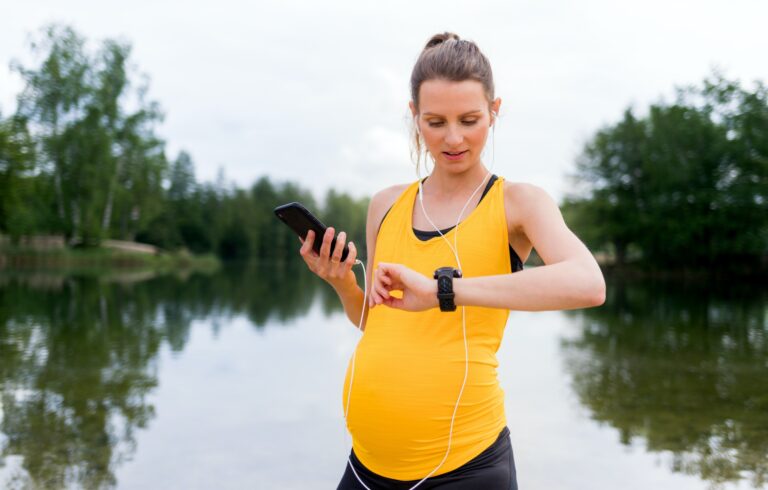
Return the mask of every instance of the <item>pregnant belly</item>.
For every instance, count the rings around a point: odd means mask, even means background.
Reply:
[[[407,475],[419,473],[422,469],[439,463],[445,454],[451,420],[465,374],[465,354],[463,338],[447,342],[429,342],[411,338],[408,343],[396,338],[382,338],[366,334],[361,340],[355,357],[354,376],[351,376],[351,361],[347,371],[342,400],[345,407],[351,377],[352,383],[347,422],[358,457],[374,471],[378,468],[412,468],[415,473],[404,472],[391,474]],[[480,452],[485,440],[493,437],[504,426],[503,393],[497,383],[495,353],[472,348],[470,341],[468,374],[454,422],[451,453],[460,456],[463,450]]]

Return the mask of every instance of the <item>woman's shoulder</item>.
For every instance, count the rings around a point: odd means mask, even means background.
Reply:
[[[527,199],[535,198],[543,193],[546,194],[546,191],[541,187],[537,185],[525,182],[515,181],[510,181],[505,178],[503,183],[504,185],[504,191],[505,199],[513,199],[518,198],[522,199],[529,198]]]
[[[371,232],[378,230],[385,216],[396,201],[413,183],[407,183],[392,185],[377,192],[370,198],[367,220],[368,231]]]
[[[413,183],[411,181],[410,183],[396,184],[383,189],[375,193],[372,197],[370,203],[371,210],[374,215],[384,214]]]
[[[525,182],[511,181],[504,179],[504,200],[508,223],[510,230],[522,227],[525,220],[525,216],[530,214],[530,211],[542,205],[548,205],[554,201],[544,188],[537,185]]]

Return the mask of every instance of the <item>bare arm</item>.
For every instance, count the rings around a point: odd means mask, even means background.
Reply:
[[[598,306],[605,302],[605,282],[601,271],[593,256],[582,242],[568,229],[554,200],[541,188],[531,185],[524,185],[516,188],[514,193],[505,188],[505,199],[513,199],[518,211],[515,220],[510,226],[519,226],[547,265],[513,273],[471,278],[454,279],[455,304],[459,305],[476,306],[532,311],[571,309]],[[371,303],[417,311],[438,306],[436,295],[437,286],[435,280],[417,273],[400,264],[380,264],[371,296]],[[395,289],[403,290],[403,299],[389,297],[389,291]]]
[[[367,249],[367,261],[365,279],[370,296],[373,259],[376,249],[376,240],[381,222],[388,209],[404,189],[403,185],[389,187],[375,194],[368,205],[368,214],[366,218],[365,233],[365,238]],[[365,330],[365,325],[368,319],[368,304],[364,300],[364,292],[357,284],[354,271],[351,270],[339,277],[323,277],[333,288],[344,306],[344,311],[352,324],[356,326],[360,326],[360,316],[363,315],[362,330]],[[329,227],[320,250],[320,255],[330,254],[331,241],[333,240],[333,228]],[[339,258],[344,247],[343,238],[337,238],[336,245]],[[307,253],[311,253],[312,243],[307,243]]]
[[[357,284],[355,274],[352,270],[356,259],[356,248],[351,241],[349,245],[350,250],[346,260],[342,263],[340,259],[345,243],[346,233],[342,231],[338,235],[335,249],[331,252],[331,245],[335,232],[334,227],[328,227],[324,236],[319,255],[311,248],[314,241],[314,232],[310,229],[305,240],[302,240],[302,247],[300,253],[310,269],[334,288],[341,301],[347,316],[354,325],[359,326],[361,321],[360,317],[364,294]],[[364,319],[360,328],[364,331]]]
[[[532,185],[518,185],[513,189],[509,187],[505,189],[505,199],[512,199],[519,212],[519,225],[546,265],[508,274],[455,280],[456,305],[472,305],[530,311],[573,309],[602,305],[605,300],[605,284],[603,275],[593,255],[566,225],[557,204],[542,188]]]
[[[345,245],[346,233],[342,231],[338,235],[335,248],[331,252],[331,244],[335,234],[334,227],[328,227],[325,234],[322,238],[322,242],[319,255],[311,248],[315,239],[313,230],[308,231],[306,239],[302,239],[301,255],[310,270],[330,284],[339,295],[348,318],[352,309],[353,311],[358,289],[354,273],[352,269],[357,257],[357,252],[353,242],[349,242],[349,252],[345,262],[340,260]],[[362,301],[362,292],[360,292],[360,301]]]
[[[356,327],[360,327],[361,317],[361,308],[364,298],[364,292],[357,284],[356,280],[338,285],[332,284],[342,303],[346,314],[348,318]],[[362,323],[361,331],[365,329],[365,322],[367,318],[367,313],[368,309],[366,306]],[[365,267],[367,271],[368,266]]]

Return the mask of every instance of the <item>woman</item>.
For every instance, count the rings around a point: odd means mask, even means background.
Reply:
[[[347,235],[341,231],[334,250],[330,247],[336,231],[328,227],[319,255],[312,250],[313,232],[309,232],[299,251],[310,269],[335,288],[351,321],[365,330],[347,370],[343,402],[353,446],[339,489],[376,488],[517,489],[516,473],[504,408],[504,396],[496,375],[496,355],[510,310],[540,311],[598,306],[604,302],[605,282],[593,255],[567,227],[555,202],[543,189],[530,184],[509,182],[490,173],[480,158],[502,101],[495,97],[490,63],[474,43],[459,39],[454,33],[433,35],[422,52],[412,72],[410,109],[414,119],[414,142],[418,172],[423,149],[433,162],[433,170],[426,179],[387,188],[372,196],[367,217],[367,301],[351,270],[358,252],[351,241],[345,262],[340,260]],[[522,264],[534,246],[546,265],[522,271]]]

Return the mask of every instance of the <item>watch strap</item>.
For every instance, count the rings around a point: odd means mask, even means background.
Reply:
[[[437,294],[440,310],[448,312],[456,310],[456,305],[454,300],[455,296],[453,289],[453,278],[460,278],[462,273],[458,270],[451,267],[443,267],[436,270],[433,277],[437,280]]]

